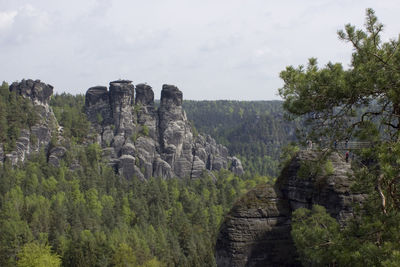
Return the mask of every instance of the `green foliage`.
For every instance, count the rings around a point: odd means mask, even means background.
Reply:
[[[149,129],[147,125],[142,125],[141,130],[141,132],[140,133],[144,136],[149,136]]]
[[[18,254],[18,258],[17,265],[19,267],[57,267],[61,266],[61,261],[59,256],[55,254],[51,253],[51,249],[50,246],[39,244],[35,242],[25,244],[21,250]]]
[[[97,113],[96,116],[97,123],[100,124],[103,122],[103,118],[101,114],[99,113]]]
[[[293,157],[300,149],[296,144],[292,143],[288,145],[284,147],[283,146],[282,152],[280,156],[280,165],[279,163],[280,169],[281,169],[285,166],[291,161]]]
[[[398,227],[399,214],[391,213],[387,215],[383,216],[376,209],[376,204],[374,200],[370,199],[364,208],[364,216],[355,218],[349,221],[348,225],[341,230],[336,220],[326,213],[325,208],[318,206],[313,206],[312,210],[302,209],[298,209],[293,213],[292,222],[292,236],[295,243],[300,260],[304,266],[398,266],[400,262],[399,257],[400,246],[398,243],[399,238]]]
[[[335,262],[338,257],[337,252],[333,247],[337,246],[340,238],[338,222],[327,214],[325,208],[314,204],[312,210],[301,208],[292,213],[292,230],[291,234],[301,261],[304,266],[334,266]]]
[[[329,63],[323,68],[319,68],[315,58],[311,58],[306,67],[302,66],[297,67],[289,66],[280,75],[284,82],[284,87],[279,90],[280,95],[285,99],[284,106],[294,117],[305,116],[311,128],[311,136],[325,135],[333,140],[346,138],[363,128],[371,129],[368,125],[377,123],[382,131],[386,130],[386,136],[394,140],[398,137],[400,104],[400,86],[397,82],[400,77],[399,65],[400,59],[400,52],[397,48],[400,40],[393,40],[383,43],[380,36],[383,28],[382,24],[378,22],[373,10],[368,8],[366,18],[366,30],[357,29],[349,24],[345,26],[345,30],[339,31],[339,39],[352,44],[354,51],[350,68],[344,69],[340,63]]]
[[[121,243],[114,254],[112,262],[115,267],[130,267],[137,266],[136,259],[133,249],[127,244],[125,243]]]
[[[277,176],[279,169],[279,161],[282,150],[286,145],[295,140],[295,127],[297,123],[288,122],[284,119],[282,105],[282,101],[229,101],[225,100],[217,101],[192,101],[184,100],[183,105],[188,117],[197,130],[193,132],[197,132],[210,134],[217,142],[226,146],[232,154],[237,155],[241,160],[246,171],[252,175],[262,175]]]
[[[32,102],[28,99],[9,91],[9,85],[4,81],[0,87],[0,141],[4,146],[5,152],[9,152],[15,149],[15,143],[20,135],[20,130],[24,129],[28,129],[39,121],[39,117],[33,106]]]
[[[84,111],[84,104],[85,99],[83,95],[78,95],[74,96],[70,94],[63,93],[61,94],[56,94],[51,98],[50,104],[56,117],[58,122],[63,128],[63,135],[77,142],[82,142],[84,138],[88,137],[89,131],[89,122]],[[100,114],[97,114],[97,120],[101,122],[103,119]]]
[[[225,170],[215,173],[216,181],[206,175],[199,179],[149,179],[146,183],[137,179],[127,180],[116,175],[112,169],[101,161],[101,149],[97,144],[93,144],[86,147],[72,146],[68,152],[67,158],[58,169],[48,165],[43,154],[34,157],[18,170],[5,165],[0,168],[0,266],[24,265],[27,261],[21,259],[21,253],[25,253],[30,260],[33,256],[24,250],[24,246],[38,250],[38,260],[54,258],[49,246],[59,255],[63,266],[216,266],[213,248],[220,224],[225,213],[229,211],[233,203],[249,189],[260,183],[270,182],[269,177],[237,177]],[[79,162],[81,167],[73,171],[68,166],[74,162]]]
[[[340,39],[351,44],[353,49],[351,65],[345,70],[340,63],[329,63],[323,68],[318,67],[316,59],[311,58],[306,67],[302,66],[297,67],[289,66],[280,75],[285,85],[278,91],[284,99],[284,108],[290,112],[292,118],[303,117],[308,125],[304,129],[304,138],[310,139],[322,137],[331,142],[348,138],[370,141],[370,147],[362,149],[356,158],[357,164],[353,164],[357,181],[352,189],[369,195],[362,208],[343,230],[338,232],[334,223],[321,211],[300,211],[294,221],[293,236],[297,241],[296,245],[304,265],[370,266],[400,266],[399,258],[400,200],[400,185],[398,181],[400,174],[399,160],[400,156],[400,86],[398,82],[400,78],[400,37],[383,43],[381,36],[383,25],[379,22],[372,9],[367,9],[366,14],[365,31],[348,24],[338,34]],[[326,239],[330,242],[323,251],[320,244]],[[324,238],[321,241],[313,232]],[[325,166],[325,170],[328,174],[330,167]]]
[[[133,133],[130,138],[132,142],[133,141],[135,143],[136,143],[137,139],[139,136],[139,134],[137,133]]]
[[[301,163],[300,167],[297,172],[297,176],[302,179],[308,179],[313,180],[319,183],[323,182],[327,176],[333,174],[334,170],[332,162],[325,156],[327,155],[323,155],[322,157],[315,160],[303,160]]]
[[[334,171],[334,169],[332,161],[328,160],[327,160],[324,165],[324,173],[327,175],[332,175]]]

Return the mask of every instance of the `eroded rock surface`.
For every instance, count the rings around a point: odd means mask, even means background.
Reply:
[[[182,107],[183,94],[175,85],[163,85],[160,106],[157,110],[154,104],[154,93],[150,85],[144,84],[139,84],[135,87],[130,80],[119,80],[110,82],[109,87],[97,86],[88,89],[85,96],[85,109],[88,119],[91,123],[91,131],[83,145],[88,145],[94,142],[98,143],[102,149],[102,159],[115,169],[115,171],[129,179],[135,176],[142,180],[151,177],[171,178],[176,177],[186,177],[195,178],[200,177],[205,170],[219,170],[223,168],[229,168],[239,175],[243,172],[239,159],[229,157],[228,149],[218,144],[209,136],[193,136],[192,128]],[[39,80],[22,80],[11,85],[9,90],[30,100],[39,117],[38,122],[29,129],[22,129],[14,151],[4,151],[4,146],[0,143],[0,163],[8,160],[14,165],[24,161],[31,153],[44,149],[47,155],[49,163],[55,166],[60,166],[60,162],[67,151],[68,143],[62,136],[62,128],[58,124],[53,112],[49,105],[50,98],[53,92],[53,86],[44,83]],[[79,164],[73,164],[72,170],[79,168]],[[58,140],[50,145],[50,140]],[[63,142],[67,147],[60,146]]]
[[[259,186],[252,190],[236,204],[227,217],[222,225],[216,246],[216,260],[218,266],[296,266],[294,245],[291,240],[290,233],[290,215],[291,213],[289,203],[283,196],[279,189],[273,187],[268,185]]]
[[[278,179],[274,187],[266,185],[253,189],[234,205],[221,227],[216,244],[216,258],[218,267],[267,266],[301,266],[296,260],[296,252],[290,234],[290,225],[291,213],[298,208],[310,208],[316,204],[324,206],[329,214],[338,220],[341,225],[345,224],[347,219],[353,215],[353,209],[354,205],[362,203],[366,196],[360,193],[355,193],[350,190],[353,180],[352,171],[349,165],[336,153],[331,154],[328,158],[332,168],[328,173],[322,168],[317,172],[300,170],[302,165],[312,162],[317,163],[322,156],[320,153],[311,151],[300,151],[287,165]]]
[[[110,82],[110,88],[96,86],[88,89],[85,104],[86,112],[95,132],[97,141],[106,153],[106,159],[117,171],[128,179],[134,176],[142,178],[157,177],[169,178],[174,177],[186,177],[195,178],[200,177],[204,170],[218,170],[229,167],[238,174],[244,173],[240,161],[236,158],[230,158],[227,148],[217,144],[210,136],[205,137],[201,136],[194,137],[191,126],[182,107],[183,94],[175,85],[163,85],[161,93],[160,107],[156,109],[154,105],[154,93],[150,85],[144,84],[132,85],[130,81],[122,80]]]
[[[38,116],[38,122],[29,129],[21,129],[19,138],[16,141],[16,146],[15,150],[5,154],[3,150],[3,145],[0,143],[0,162],[9,161],[13,166],[23,161],[32,153],[37,152],[41,149],[45,149],[47,151],[53,134],[58,135],[60,128],[49,104],[50,98],[53,92],[53,86],[44,83],[39,80],[33,80],[30,79],[12,83],[9,90],[31,101],[35,111]],[[58,150],[58,152],[52,156],[52,162],[57,162],[64,155],[59,152],[62,150]]]

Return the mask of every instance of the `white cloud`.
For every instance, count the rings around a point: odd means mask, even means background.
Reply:
[[[49,16],[46,12],[39,10],[31,5],[27,4],[22,6],[16,10],[0,13],[0,42],[4,45],[10,45],[23,44],[30,41],[39,35],[47,30],[50,24]]]
[[[14,22],[14,20],[16,16],[18,13],[17,11],[7,11],[5,12],[0,12],[0,31],[6,30],[7,28],[11,27]]]
[[[365,8],[374,7],[378,16],[387,27],[385,33],[388,37],[395,37],[400,31],[397,12],[398,0],[309,0],[305,1],[287,0],[278,1],[264,0],[190,0],[45,0],[3,0],[0,10],[0,61],[7,63],[0,66],[1,79],[9,81],[25,78],[38,78],[54,85],[57,92],[84,93],[88,87],[98,84],[106,84],[112,79],[127,78],[137,82],[148,82],[156,91],[156,97],[163,83],[177,84],[183,91],[186,99],[216,99],[220,98],[241,99],[276,99],[276,89],[282,85],[278,73],[288,65],[306,64],[308,57],[317,57],[322,65],[330,60],[349,62],[351,47],[337,40],[336,31],[349,22],[362,28]]]

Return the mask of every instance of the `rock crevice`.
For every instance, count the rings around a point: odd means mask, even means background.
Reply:
[[[175,85],[163,85],[161,95],[160,107],[156,110],[154,102],[154,93],[150,85],[144,84],[139,84],[135,87],[130,80],[119,80],[110,82],[109,87],[97,86],[88,89],[85,96],[85,112],[91,124],[91,132],[84,144],[95,142],[102,147],[102,159],[113,167],[120,174],[129,179],[135,176],[142,180],[152,177],[170,178],[175,177],[186,177],[195,178],[200,177],[204,170],[218,170],[232,166],[236,174],[240,174],[244,171],[234,158],[230,158],[226,148],[218,144],[209,136],[205,137],[201,136],[194,137],[191,126],[182,107],[183,94]],[[6,152],[0,143],[0,163],[8,160],[14,165],[25,160],[33,152],[38,152],[41,148],[46,151],[49,163],[58,166],[67,149],[61,146],[50,147],[50,141],[55,136],[59,143],[63,140],[62,133],[62,127],[59,126],[49,103],[54,87],[39,80],[22,80],[11,85],[9,90],[30,100],[39,116],[38,122],[29,129],[22,129],[14,151]],[[210,158],[214,159],[207,169],[205,162]]]
[[[89,88],[86,94],[85,110],[97,136],[97,141],[104,150],[115,149],[108,159],[118,172],[128,178],[135,176],[147,178],[152,177],[161,177],[165,178],[176,177],[185,177],[196,178],[201,176],[203,170],[218,170],[232,166],[232,170],[239,174],[244,173],[240,161],[236,158],[230,158],[226,148],[217,144],[211,137],[193,136],[192,128],[182,107],[183,93],[174,85],[163,85],[161,93],[160,105],[157,110],[154,105],[154,93],[150,85],[144,84],[132,85],[130,81],[124,80],[111,82],[109,91],[103,87],[95,87]],[[206,166],[207,158],[215,159],[212,163]],[[126,155],[132,156],[135,160],[127,160]],[[101,122],[97,114],[101,114]]]
[[[341,225],[345,224],[347,219],[353,216],[353,206],[363,202],[366,196],[361,193],[352,192],[350,188],[354,181],[351,167],[336,153],[332,153],[327,159],[332,165],[331,174],[324,171],[308,173],[301,170],[305,163],[318,161],[322,156],[320,153],[311,151],[299,151],[286,166],[274,186],[262,185],[250,191],[241,199],[237,202],[227,216],[220,229],[216,245],[216,259],[218,267],[271,266],[301,266],[297,260],[296,251],[290,235],[291,213],[298,208],[310,208],[316,204],[324,206],[332,217],[336,218]]]

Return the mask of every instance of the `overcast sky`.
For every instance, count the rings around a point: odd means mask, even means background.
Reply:
[[[363,26],[366,8],[371,6],[386,27],[384,37],[396,39],[400,31],[399,17],[400,7],[399,0],[302,0],[282,0],[278,1],[260,0],[57,0],[0,0],[0,80],[11,82],[26,78],[39,79],[54,86],[56,92],[85,93],[89,87],[97,85],[108,85],[109,81],[120,79],[131,79],[134,84],[147,83],[153,87],[156,98],[160,98],[161,84],[176,84],[183,92],[184,98],[198,100],[209,99],[260,100],[280,99],[276,90],[283,85],[278,74],[288,65],[306,64],[308,57],[317,57],[320,64],[324,66],[329,60],[349,65],[351,46],[338,40],[336,32],[347,23]]]

